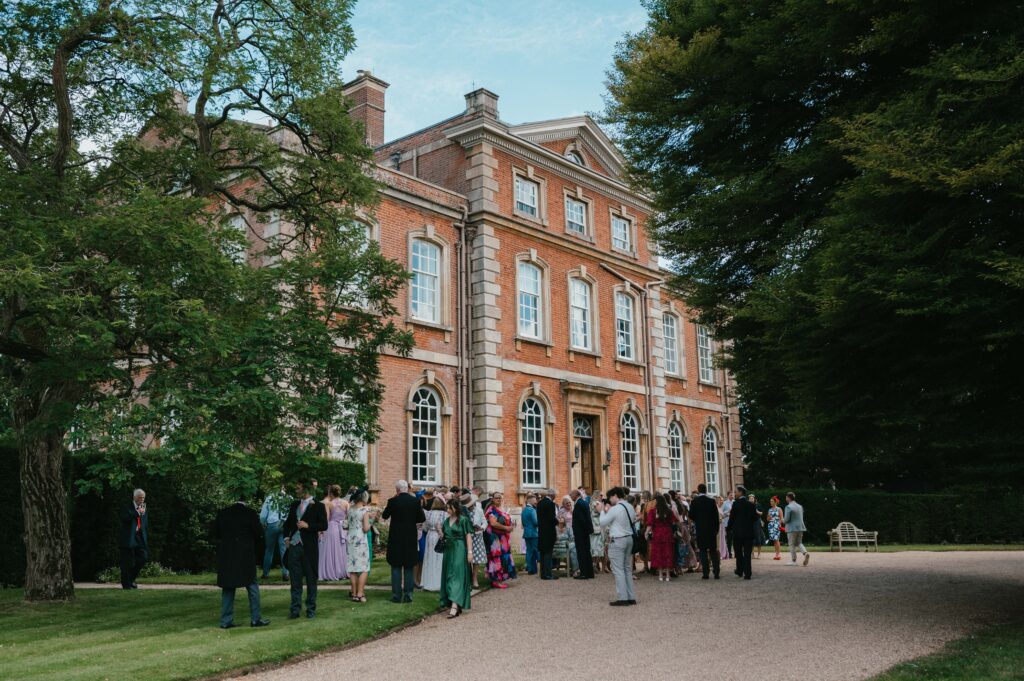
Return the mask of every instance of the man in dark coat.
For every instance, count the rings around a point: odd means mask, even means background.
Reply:
[[[593,522],[589,504],[580,488],[569,494],[574,500],[572,519],[572,526],[579,570],[579,574],[574,578],[579,579],[594,579],[593,563],[590,548],[590,537],[593,532]]]
[[[312,486],[308,492],[305,484],[299,482],[295,487],[295,501],[291,504],[287,518],[282,529],[287,547],[286,558],[289,573],[291,597],[289,619],[297,619],[301,612],[303,580],[306,585],[306,616],[311,619],[315,617],[317,592],[319,557],[319,533],[327,530],[328,523],[325,506],[312,496]]]
[[[243,499],[219,511],[214,522],[213,535],[217,543],[217,583],[222,589],[222,601],[220,628],[227,629],[235,627],[233,615],[236,588],[246,588],[249,602],[250,622],[251,627],[263,627],[269,625],[269,620],[263,619],[260,612],[260,595],[256,572],[256,563],[261,554],[261,544],[263,533],[258,513],[247,506]]]
[[[754,537],[754,525],[757,519],[755,505],[749,501],[746,490],[743,486],[737,486],[737,497],[733,503],[726,529],[731,529],[733,541],[733,549],[736,561],[736,575],[750,581],[752,575],[751,557]]]
[[[707,486],[701,482],[697,489],[697,493],[691,500],[689,514],[695,525],[696,538],[703,575],[703,579],[709,579],[709,568],[713,568],[715,580],[720,578],[720,556],[718,550],[718,536],[720,525],[720,520],[718,508],[714,499],[707,495]]]
[[[133,494],[133,501],[123,506],[119,511],[118,543],[120,551],[120,563],[121,583],[123,589],[137,589],[136,581],[138,574],[148,559],[148,515],[146,511],[145,492],[137,488]]]
[[[417,524],[425,522],[426,518],[422,505],[413,495],[409,494],[408,481],[400,480],[396,484],[396,495],[389,499],[381,518],[390,522],[386,559],[391,567],[392,603],[411,602],[414,585],[414,571],[418,558]]]
[[[554,489],[549,489],[537,505],[538,537],[538,547],[541,558],[541,579],[546,580],[558,579],[552,573],[552,564],[554,547],[557,533],[557,508],[553,500],[556,493]]]

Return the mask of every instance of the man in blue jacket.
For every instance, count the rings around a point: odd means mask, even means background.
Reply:
[[[536,510],[537,498],[534,493],[528,493],[526,497],[526,503],[521,514],[523,529],[523,536],[526,549],[525,559],[527,574],[532,575],[537,573],[539,556],[538,545],[538,523]]]

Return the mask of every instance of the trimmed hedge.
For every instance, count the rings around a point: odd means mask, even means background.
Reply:
[[[879,542],[889,544],[921,544],[1014,543],[1024,541],[1024,496],[993,496],[946,494],[897,494],[873,491],[806,489],[761,489],[751,491],[766,509],[771,495],[777,495],[784,507],[786,492],[795,492],[797,501],[804,507],[808,541],[817,544],[828,544],[827,532],[843,521],[851,522],[861,529],[879,532]]]
[[[76,494],[73,485],[86,463],[67,456],[66,480],[70,496],[73,577],[78,581],[92,581],[105,569],[118,565],[119,557],[116,536],[119,507],[131,500],[132,490],[137,487],[145,488],[150,512],[150,560],[176,571],[198,572],[215,568],[215,548],[209,535],[209,527],[217,511],[231,501],[226,489],[204,478],[184,475],[152,476],[138,470],[132,477],[131,486],[123,489],[104,489],[102,493]],[[17,451],[0,446],[0,497],[9,501],[8,514],[0,528],[0,586],[20,586],[24,581],[25,559]],[[316,477],[322,494],[329,484],[339,484],[345,491],[349,486],[365,484],[365,467],[359,463],[324,458],[288,472],[285,480]],[[263,498],[262,492],[252,503],[259,504]]]

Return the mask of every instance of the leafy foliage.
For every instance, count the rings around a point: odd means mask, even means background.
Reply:
[[[677,274],[675,285],[730,349],[725,361],[738,380],[750,477],[761,482],[822,483],[940,488],[955,482],[998,481],[1018,487],[1024,477],[1020,455],[1024,432],[1019,376],[1024,375],[1024,235],[1019,228],[1024,207],[1024,128],[1018,108],[1024,89],[1024,7],[1018,2],[815,2],[808,0],[649,0],[649,26],[622,43],[610,81],[609,120],[617,124],[636,180],[651,189],[659,212],[651,227]]]

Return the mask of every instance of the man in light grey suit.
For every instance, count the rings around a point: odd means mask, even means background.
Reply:
[[[786,494],[787,503],[784,514],[784,524],[786,529],[791,561],[787,564],[792,567],[797,565],[796,555],[798,548],[803,554],[803,565],[808,566],[810,556],[802,541],[806,529],[802,506],[795,501],[795,493],[791,492]]]

